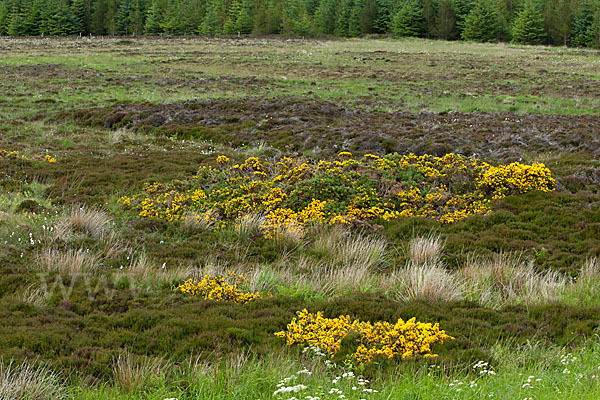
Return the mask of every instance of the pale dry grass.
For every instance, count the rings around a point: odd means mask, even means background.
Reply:
[[[235,233],[241,238],[248,238],[254,236],[262,235],[262,231],[261,227],[266,223],[266,219],[263,215],[257,214],[247,214],[238,218],[235,223],[234,228]]]
[[[126,391],[134,391],[143,387],[153,380],[169,375],[172,371],[172,366],[168,361],[161,357],[145,357],[141,356],[137,357],[129,353],[122,354],[114,361],[112,369],[114,382],[120,388]]]
[[[104,257],[107,259],[115,259],[120,257],[126,254],[132,254],[133,250],[131,248],[124,240],[120,239],[117,233],[113,231],[108,231],[101,236],[100,241],[102,244],[104,252]]]
[[[408,254],[411,262],[415,264],[423,264],[427,263],[432,264],[438,263],[441,257],[444,246],[444,242],[439,235],[432,235],[426,236],[421,236],[411,239],[408,245]]]
[[[182,221],[182,229],[187,232],[210,230],[214,224],[217,220],[217,216],[216,211],[212,210],[202,213],[188,212],[183,216]]]
[[[6,365],[0,359],[0,400],[13,400],[20,399],[43,400],[67,399],[67,389],[63,382],[60,374],[53,371],[45,364],[35,365],[26,361],[16,365],[12,361]]]
[[[571,284],[566,289],[564,295],[564,299],[566,302],[584,306],[598,306],[600,303],[600,261],[596,258],[588,258],[580,270],[579,274]]]
[[[61,250],[47,248],[38,254],[37,258],[40,269],[49,272],[58,271],[59,273],[73,276],[85,273],[91,273],[97,271],[101,264],[94,253],[82,249],[76,250],[61,251]]]
[[[329,263],[346,267],[350,267],[359,270],[369,269],[374,270],[380,267],[387,265],[389,261],[387,243],[383,238],[361,234],[357,234],[351,235],[347,228],[336,226],[331,228],[325,227],[316,232],[312,247],[314,251],[323,256]]]
[[[25,303],[30,304],[36,307],[40,308],[46,306],[47,296],[46,291],[42,287],[38,287],[32,284],[28,286],[19,294],[15,295],[16,300]]]
[[[73,230],[84,233],[94,238],[99,238],[109,229],[111,220],[107,213],[102,210],[91,209],[83,207],[73,207],[65,220]]]
[[[466,264],[460,273],[468,293],[473,296],[475,300],[486,306],[501,306],[507,304],[514,304],[523,303],[527,305],[551,303],[559,300],[567,284],[567,279],[555,271],[537,272],[532,263],[524,260],[519,256],[500,254],[492,258],[483,258],[469,257]]]
[[[402,301],[422,300],[430,303],[439,302],[444,302],[461,299],[463,296],[463,289],[460,280],[453,274],[438,264],[417,264],[409,263],[404,269],[397,270],[392,273],[386,286],[390,288],[390,292],[395,299]]]

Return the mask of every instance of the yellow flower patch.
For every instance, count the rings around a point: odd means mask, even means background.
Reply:
[[[431,345],[437,343],[441,344],[445,341],[454,338],[446,334],[444,330],[439,330],[439,324],[417,322],[414,317],[406,321],[400,319],[394,324],[387,322],[380,322],[372,323],[368,321],[353,320],[348,316],[342,315],[336,318],[324,318],[321,312],[310,313],[305,309],[297,312],[297,316],[287,326],[287,330],[275,333],[277,337],[284,338],[289,346],[297,343],[315,346],[325,351],[332,357],[340,351],[344,339],[350,335],[356,337],[357,346],[348,361],[354,364],[362,364],[370,362],[377,357],[384,357],[390,359],[397,355],[404,359],[420,355],[427,357],[434,357],[438,355],[431,353]]]
[[[392,154],[381,157],[369,154],[360,159],[354,159],[349,152],[340,152],[338,160],[310,160],[285,157],[276,162],[250,157],[242,163],[227,167],[231,161],[225,156],[217,156],[217,162],[222,168],[202,166],[194,176],[186,180],[165,184],[154,183],[146,185],[142,193],[121,198],[120,202],[127,208],[136,210],[140,216],[175,221],[182,220],[184,215],[191,214],[203,219],[209,218],[212,226],[219,227],[228,226],[248,214],[264,216],[266,222],[261,225],[266,238],[273,238],[283,231],[302,238],[307,224],[361,224],[374,220],[388,221],[396,218],[416,216],[434,219],[443,223],[453,223],[472,215],[490,213],[493,200],[533,190],[548,191],[554,190],[554,181],[548,168],[540,163],[529,165],[518,163],[494,166],[476,159],[450,153],[442,157]]]
[[[236,274],[231,272],[225,277],[212,277],[209,275],[204,275],[200,281],[189,279],[177,287],[176,291],[209,300],[233,302],[235,303],[244,304],[255,299],[264,298],[259,292],[244,292],[239,287],[248,281],[244,274]]]

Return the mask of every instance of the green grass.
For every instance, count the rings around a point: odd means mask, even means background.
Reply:
[[[371,321],[416,317],[424,322],[437,322],[457,339],[436,348],[439,359],[382,362],[361,371],[379,392],[365,398],[422,399],[526,398],[545,399],[599,398],[598,275],[592,267],[587,275],[580,268],[600,256],[600,227],[597,135],[600,127],[594,117],[600,110],[598,52],[571,49],[413,40],[380,40],[180,39],[90,40],[29,38],[5,40],[0,46],[0,147],[33,158],[51,154],[58,163],[0,160],[0,317],[0,357],[5,365],[12,360],[44,365],[60,374],[71,399],[211,399],[272,398],[279,381],[307,367],[314,374],[300,381],[312,389],[328,388],[341,370],[331,371],[296,348],[289,349],[272,333],[285,328],[298,309],[321,310],[330,318],[344,314]],[[176,224],[140,218],[116,204],[119,196],[137,193],[146,182],[170,182],[191,177],[201,164],[216,166],[215,157],[224,153],[237,162],[249,156],[271,157],[304,154],[317,159],[330,157],[343,149],[359,154],[370,152],[464,153],[494,163],[545,162],[558,182],[558,191],[513,196],[497,201],[491,216],[475,216],[451,225],[410,218],[375,224],[348,239],[339,235],[328,246],[317,230],[301,241],[289,243],[264,239],[258,231],[188,229]],[[436,257],[436,268],[464,285],[453,301],[406,300],[393,277],[415,264],[410,257],[411,238],[434,236],[445,245]],[[250,274],[252,290],[272,291],[273,296],[241,306],[189,298],[173,290],[182,280],[205,272],[216,273],[229,269]],[[523,264],[531,263],[531,280],[502,302],[497,295],[507,288],[493,287],[491,300],[460,276],[476,256],[486,261],[519,256]],[[361,236],[380,240],[386,253],[361,270],[357,259],[341,253],[342,244]],[[68,224],[72,207],[106,210],[109,228],[96,235]],[[95,266],[89,274],[78,276],[44,270],[44,257],[71,261],[79,253],[89,254]],[[547,289],[540,278],[554,272],[563,285],[549,298],[527,295],[527,284]],[[119,356],[142,371],[136,384],[117,373]],[[496,375],[483,376],[472,368],[480,360],[490,363]],[[348,380],[341,385],[348,398],[359,398]],[[566,366],[560,360],[567,352],[577,359]],[[533,388],[523,387],[531,375]],[[54,293],[45,297],[43,284]]]

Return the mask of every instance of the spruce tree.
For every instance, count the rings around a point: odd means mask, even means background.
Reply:
[[[501,34],[500,18],[496,10],[490,2],[486,0],[479,0],[474,7],[465,20],[464,24],[464,28],[462,32],[462,38],[465,40],[480,42],[495,42]]]
[[[455,17],[454,11],[450,0],[440,0],[436,17],[435,30],[436,35],[439,39],[448,40],[455,39],[457,35]]]
[[[546,0],[544,8],[544,15],[545,27],[553,44],[566,46],[569,43],[575,11],[571,6],[571,0]]]
[[[9,8],[7,2],[0,2],[0,36],[3,36],[8,34],[9,15]]]
[[[161,6],[160,0],[153,0],[149,7],[146,13],[146,19],[144,25],[144,34],[149,35],[157,35],[163,33],[162,27],[163,19],[163,10]]]
[[[377,0],[377,17],[373,24],[373,28],[374,32],[379,33],[385,33],[389,32],[391,23],[391,5],[389,0]]]
[[[349,22],[353,7],[354,7],[354,0],[342,0],[336,18],[334,33],[337,36],[345,37],[349,35]]]
[[[594,14],[594,21],[588,29],[588,33],[587,35],[590,39],[590,46],[598,48],[600,47],[600,8],[599,6]]]
[[[223,26],[223,33],[227,34],[232,35],[237,33],[236,27],[236,23],[240,13],[241,13],[242,8],[239,0],[233,0],[228,11],[226,19]]]
[[[571,44],[574,46],[590,46],[592,42],[592,38],[590,35],[593,30],[590,29],[594,22],[594,16],[597,6],[590,1],[584,1],[579,7],[573,23],[573,26],[571,34]]]
[[[337,0],[321,0],[315,12],[314,18],[317,31],[321,34],[333,34],[335,29],[336,23]]]
[[[254,26],[252,18],[252,4],[250,0],[243,0],[240,12],[238,15],[235,26],[237,32],[244,34],[248,34],[252,32]]]
[[[207,35],[217,35],[221,33],[221,28],[219,18],[218,4],[218,0],[213,0],[207,3],[207,10],[203,21],[200,30],[202,34]]]
[[[409,1],[392,17],[392,33],[398,36],[411,36],[415,37],[422,36],[425,31],[425,21],[423,13],[423,9],[421,5],[415,1]]]
[[[105,23],[105,17],[107,10],[107,5],[106,0],[95,0],[94,5],[94,10],[91,17],[90,28],[92,34],[97,35],[107,35],[107,29]]]
[[[526,0],[521,11],[517,15],[513,24],[512,31],[512,43],[523,44],[539,44],[544,43],[546,36],[543,17],[541,12],[532,0]]]
[[[71,7],[75,16],[82,28],[82,34],[86,34],[86,35],[90,33],[90,27],[92,11],[92,0],[73,0]]]
[[[378,9],[376,0],[366,0],[364,6],[360,15],[360,27],[361,33],[371,33],[375,32],[374,24],[378,17]]]

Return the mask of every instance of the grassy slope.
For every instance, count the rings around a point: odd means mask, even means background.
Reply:
[[[108,208],[115,224],[112,229],[136,254],[147,253],[155,264],[180,268],[217,263],[243,269],[265,264],[277,269],[284,249],[259,238],[242,244],[229,236],[210,232],[190,233],[161,222],[142,221],[121,212],[114,201],[117,196],[138,190],[145,181],[168,181],[193,174],[199,164],[214,163],[215,154],[226,153],[238,159],[251,155],[275,156],[289,150],[297,128],[275,125],[256,143],[232,150],[230,140],[262,123],[286,95],[291,115],[304,112],[297,105],[330,101],[351,110],[364,111],[355,121],[367,120],[368,112],[504,112],[579,115],[599,113],[597,53],[575,50],[418,41],[182,40],[89,41],[26,39],[1,42],[0,147],[30,155],[48,153],[57,157],[58,163],[2,161],[0,247],[2,320],[11,328],[0,331],[1,355],[4,359],[40,358],[50,360],[54,368],[77,372],[88,381],[111,378],[113,360],[123,347],[134,353],[158,356],[167,353],[179,362],[191,349],[211,360],[214,345],[229,353],[250,347],[260,356],[282,344],[269,334],[283,328],[298,308],[324,309],[331,317],[342,313],[373,320],[412,316],[439,322],[458,340],[442,348],[439,364],[465,368],[478,359],[490,360],[507,371],[495,384],[497,389],[517,380],[516,375],[536,366],[508,368],[493,350],[495,342],[513,339],[514,347],[533,339],[543,344],[572,345],[597,328],[599,309],[551,304],[531,307],[509,306],[494,311],[466,301],[427,305],[418,301],[400,304],[373,295],[344,293],[335,300],[301,287],[281,288],[282,295],[245,306],[213,304],[183,298],[171,292],[180,276],[145,280],[138,284],[117,280],[110,299],[102,290],[88,298],[85,283],[78,281],[69,300],[58,294],[39,303],[23,297],[39,285],[37,256],[43,248],[90,249],[99,254],[100,271],[92,276],[90,284],[113,278],[116,268],[131,261],[123,255],[108,258],[104,239],[78,235],[52,243],[44,229],[65,213],[61,205],[82,204]],[[394,252],[388,268],[403,267],[408,257],[402,250],[413,236],[437,231],[446,242],[443,263],[457,270],[472,252],[486,256],[503,251],[521,252],[543,270],[556,270],[574,276],[586,258],[599,255],[598,159],[590,151],[598,137],[597,125],[592,125],[585,145],[566,142],[546,153],[543,146],[513,149],[527,161],[546,161],[563,187],[560,193],[545,195],[535,193],[501,200],[492,218],[474,217],[447,227],[423,220],[402,220],[387,224],[384,235]],[[92,124],[70,116],[137,103],[166,104],[187,100],[247,98],[275,98],[258,111],[253,111],[251,124],[226,120],[202,132],[214,141],[182,140],[176,126],[152,130],[135,129],[113,130],[104,113]],[[50,213],[34,221],[16,209],[27,198],[33,198]],[[336,142],[324,146],[299,147],[293,151],[319,156]],[[291,265],[310,254],[310,248],[285,252]],[[266,397],[276,382],[277,374],[266,375],[270,384],[258,389]],[[543,117],[533,124],[538,129],[523,136],[545,134]],[[394,150],[404,138],[393,135],[385,145]],[[506,162],[500,151],[491,157],[492,162]],[[29,232],[42,242],[30,246]],[[427,125],[428,113],[414,117]],[[358,152],[370,143],[356,140]],[[477,140],[487,142],[487,132],[481,131]],[[369,137],[369,122],[365,122],[362,135]],[[570,122],[547,130],[569,129]],[[516,383],[510,395],[523,394]],[[342,125],[347,113],[331,123]],[[214,113],[226,115],[224,105]]]

